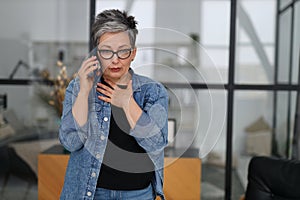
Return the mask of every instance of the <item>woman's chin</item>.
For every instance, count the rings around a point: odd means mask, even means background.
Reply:
[[[113,74],[111,73],[107,74],[104,74],[104,78],[109,79],[115,82],[115,81],[119,80],[122,76],[122,75],[114,73]]]

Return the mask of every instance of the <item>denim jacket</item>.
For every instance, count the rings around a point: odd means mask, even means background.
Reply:
[[[63,105],[64,106],[59,133],[59,138],[61,143],[67,150],[71,152],[66,172],[64,184],[60,199],[69,200],[92,200],[96,189],[97,181],[101,167],[108,137],[111,113],[111,107],[109,103],[99,100],[97,96],[101,94],[96,91],[96,83],[100,81],[100,77],[95,76],[94,85],[89,94],[88,101],[89,107],[88,121],[83,126],[79,126],[72,115],[72,105],[74,104],[80,88],[79,79],[76,78],[71,81],[66,91],[65,98]],[[150,79],[136,74],[130,69],[132,76],[132,81],[133,97],[143,111],[134,128],[131,129],[129,134],[133,136],[141,147],[147,152],[155,167],[155,175],[151,183],[155,193],[164,199],[163,188],[164,148],[167,144],[168,95],[166,90],[161,84]]]

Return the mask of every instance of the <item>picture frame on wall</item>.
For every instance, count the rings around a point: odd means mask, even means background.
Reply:
[[[172,118],[169,118],[168,121],[168,147],[175,147],[175,143],[176,129],[176,119]]]

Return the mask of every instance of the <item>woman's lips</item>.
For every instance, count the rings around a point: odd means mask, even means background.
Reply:
[[[121,69],[122,68],[109,68],[111,72],[119,72]]]

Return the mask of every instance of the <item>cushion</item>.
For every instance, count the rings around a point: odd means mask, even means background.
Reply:
[[[276,200],[291,200],[300,199],[300,192],[299,188],[300,182],[300,161],[298,160],[279,159],[279,158],[266,157],[260,156],[262,157],[253,157],[249,165],[248,178],[248,184],[246,192],[246,200]]]
[[[24,125],[19,119],[14,111],[15,110],[9,109],[8,110],[4,110],[3,113],[3,117],[7,123],[11,125],[14,129],[18,131],[18,130],[22,130],[24,129]]]
[[[12,129],[12,127],[3,116],[2,112],[1,114],[0,112],[0,140],[6,138],[15,134],[15,131],[13,127]]]

